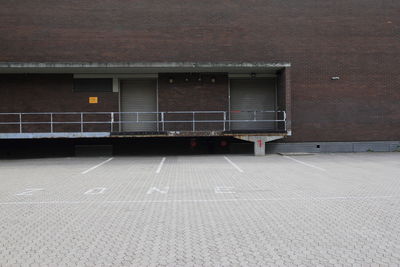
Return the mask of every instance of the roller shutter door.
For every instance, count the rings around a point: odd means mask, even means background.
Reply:
[[[230,86],[231,120],[254,120],[254,111],[276,111],[276,82],[274,78],[256,78],[254,79],[232,79],[230,82]],[[231,122],[231,130],[263,130],[270,131],[275,129],[275,122]],[[277,114],[273,113],[263,113],[257,112],[256,116],[257,120],[275,120]]]
[[[157,89],[156,80],[126,80],[121,82],[121,112],[157,112]],[[157,131],[157,114],[139,114],[139,123],[136,123],[137,119],[137,113],[131,114],[122,114],[122,121],[131,123],[122,123],[122,131],[127,132]]]

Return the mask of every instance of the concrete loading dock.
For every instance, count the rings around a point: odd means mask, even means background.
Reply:
[[[265,155],[264,142],[280,139],[291,134],[290,107],[290,82],[288,73],[290,64],[286,63],[117,63],[110,64],[91,63],[28,63],[24,64],[0,64],[0,72],[14,74],[4,77],[6,82],[23,77],[15,73],[25,72],[30,74],[23,79],[34,81],[43,76],[39,73],[48,73],[45,79],[54,79],[55,83],[62,80],[55,73],[62,73],[66,89],[71,90],[62,101],[71,102],[72,106],[51,109],[47,105],[52,99],[44,100],[34,108],[45,112],[0,113],[1,138],[79,138],[130,137],[134,138],[145,137],[170,137],[227,136],[255,142],[255,154]],[[55,88],[48,88],[49,94],[57,93]],[[22,102],[31,101],[23,98]],[[86,97],[88,102],[84,103]]]

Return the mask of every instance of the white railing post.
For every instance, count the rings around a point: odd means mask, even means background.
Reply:
[[[114,116],[114,112],[111,112],[111,119],[110,128],[110,132],[113,132]]]
[[[193,126],[192,127],[192,131],[195,132],[195,112],[192,112],[192,122]]]
[[[256,121],[256,115],[257,117],[256,112],[258,111],[255,111],[253,112],[254,116],[253,120]]]
[[[231,128],[232,114],[232,112],[229,108],[228,115],[228,120],[229,118],[228,123],[228,129],[230,132]]]
[[[51,128],[50,126],[51,129],[51,133],[53,133],[53,113],[50,113],[50,124]]]
[[[165,131],[165,127],[164,116],[164,112],[161,112],[161,117],[162,127],[162,131]]]
[[[19,123],[20,133],[22,133],[22,113],[19,113]]]
[[[286,132],[287,130],[287,124],[286,115],[286,111],[283,111],[284,121],[284,128]]]
[[[81,111],[80,115],[81,121],[80,120],[81,128],[81,132],[83,132],[83,114]]]
[[[223,122],[224,120],[223,125],[223,131],[226,131],[226,113],[224,110],[223,115]]]

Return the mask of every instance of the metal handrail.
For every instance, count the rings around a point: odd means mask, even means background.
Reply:
[[[244,110],[238,111],[232,110],[234,111],[226,111],[174,111],[152,112],[21,112],[5,113],[1,113],[0,111],[0,115],[20,115],[18,114],[27,115],[48,115],[52,114],[57,115],[66,115],[93,114],[95,115],[100,114],[108,114],[112,113],[117,114],[137,114],[135,113],[144,114],[158,114],[162,113],[171,114],[192,114],[193,112],[197,114],[208,113],[206,114],[227,113],[240,113],[247,112],[268,113],[284,113],[285,111],[275,111],[253,110]]]
[[[173,111],[151,112],[38,112],[4,113],[0,113],[0,125],[19,125],[19,132],[23,134],[23,125],[49,125],[51,134],[54,132],[54,125],[58,125],[63,124],[67,125],[76,124],[80,124],[80,131],[84,133],[84,125],[91,124],[110,124],[110,132],[112,132],[115,124],[123,125],[122,124],[154,123],[161,124],[161,130],[165,131],[165,124],[170,123],[192,123],[192,131],[195,132],[197,123],[222,123],[224,132],[226,129],[226,125],[236,122],[250,123],[259,122],[259,123],[266,122],[283,122],[286,131],[286,111],[266,111],[262,110],[250,111],[238,111],[234,110],[232,111]],[[57,121],[56,119],[58,115],[79,115],[80,119],[76,121]],[[110,120],[101,120],[89,121],[85,120],[85,115],[105,115],[110,117]],[[30,121],[25,118],[28,115],[49,116],[49,121]],[[275,120],[258,119],[256,115],[261,113],[273,113],[277,114]],[[232,119],[231,114],[237,114],[240,113],[246,113],[253,114],[253,119]],[[222,115],[222,119],[204,119],[204,120],[196,118],[196,114]],[[166,117],[171,114],[190,115],[189,119],[168,120]],[[158,115],[156,120],[140,120],[140,115],[144,114],[150,114]],[[18,121],[1,121],[2,116],[18,116]],[[123,120],[121,115],[130,115],[136,115],[136,120]],[[282,119],[278,119],[278,114],[282,114]]]

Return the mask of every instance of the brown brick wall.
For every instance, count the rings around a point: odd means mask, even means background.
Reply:
[[[285,111],[286,118],[286,126],[284,122],[278,122],[279,129],[286,129],[286,131],[292,131],[292,106],[291,87],[291,83],[290,72],[291,68],[286,68],[279,71],[277,79],[277,88],[278,86],[277,95],[278,105],[277,109],[280,111]],[[283,120],[285,117],[283,114],[279,114],[278,117],[279,120]]]
[[[282,0],[194,1],[166,0],[145,1],[123,0],[61,0],[57,1],[43,0],[16,0],[0,2],[0,61],[103,61],[242,61],[291,62],[292,116],[293,141],[337,141],[400,140],[400,44],[399,40],[400,24],[400,1],[386,0],[344,0],[330,1],[308,0]],[[340,81],[331,81],[331,76],[340,76]]]
[[[73,79],[72,75],[33,75],[0,75],[0,113],[41,112],[107,112],[118,111],[118,93],[86,93],[81,92],[77,93],[73,92]],[[36,125],[24,125],[22,130],[33,132],[49,132],[49,125]],[[80,131],[80,124],[68,125],[54,125],[54,132],[71,131]],[[54,115],[54,122],[76,121],[80,121],[80,115]],[[23,115],[23,120],[31,122],[35,121],[40,122],[49,121],[49,115]],[[110,126],[101,124],[97,125],[85,125],[85,131],[100,131],[109,130]],[[99,115],[85,115],[85,121],[102,121],[109,120],[109,116]],[[1,132],[14,132],[19,131],[19,125],[12,126],[0,126]],[[18,116],[7,116],[1,115],[0,121],[13,121],[18,120]],[[99,100],[99,104],[89,104],[87,99],[91,96],[97,96]]]

